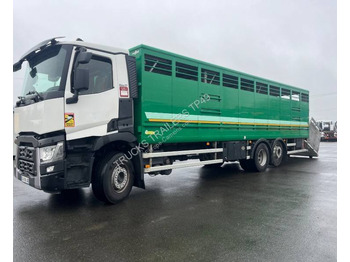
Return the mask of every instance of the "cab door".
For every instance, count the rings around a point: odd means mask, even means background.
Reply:
[[[115,57],[106,53],[88,50],[93,55],[87,64],[80,64],[78,68],[84,68],[89,70],[89,89],[85,91],[79,92],[78,100],[77,103],[69,104],[65,103],[65,128],[67,136],[67,140],[70,140],[95,136],[104,136],[107,132],[107,124],[113,119],[118,118],[118,93],[117,88],[118,84],[117,74],[113,73],[117,71]],[[74,59],[74,56],[72,56],[71,66],[65,93],[65,99],[73,97],[72,80],[72,71]]]

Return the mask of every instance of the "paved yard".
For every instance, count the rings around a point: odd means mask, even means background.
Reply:
[[[244,173],[237,163],[227,164],[218,169],[198,167],[174,170],[170,176],[146,177],[146,190],[134,188],[127,200],[115,206],[105,204],[95,199],[90,188],[75,191],[62,195],[51,195],[27,186],[14,178],[14,261],[336,261],[336,253],[337,241],[336,237],[337,165],[336,161],[337,143],[321,143],[319,159],[299,158],[291,158],[279,168],[270,168],[264,173]]]

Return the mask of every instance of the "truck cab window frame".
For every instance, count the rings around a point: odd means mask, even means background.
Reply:
[[[89,63],[85,64],[80,64],[78,67],[80,68],[89,69],[89,89],[84,91],[79,92],[79,95],[85,95],[96,94],[100,93],[105,92],[114,88],[113,83],[113,68],[111,59],[101,56],[93,54]],[[73,88],[74,84],[72,80],[71,92],[74,93]],[[72,78],[73,80],[73,73]]]

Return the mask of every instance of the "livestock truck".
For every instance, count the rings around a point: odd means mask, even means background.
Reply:
[[[128,50],[88,43],[78,39],[74,41],[62,41],[54,38],[42,42],[28,51],[13,66],[13,72],[21,70],[23,62],[27,64],[22,93],[14,109],[14,133],[18,134],[15,140],[17,147],[14,176],[26,184],[49,193],[92,186],[93,193],[99,200],[115,204],[128,196],[133,186],[145,188],[144,175],[169,175],[174,168],[204,165],[220,166],[225,162],[238,161],[244,170],[262,172],[270,165],[277,167],[287,155],[300,154],[316,157],[318,148],[310,140],[309,133],[313,126],[309,121],[309,91],[154,48],[146,45],[140,45]]]

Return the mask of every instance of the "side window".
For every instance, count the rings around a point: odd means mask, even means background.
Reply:
[[[272,96],[276,97],[280,97],[280,88],[275,86],[270,85],[270,93],[268,93]]]
[[[172,75],[172,61],[167,59],[162,58],[145,54],[145,68],[144,66],[145,71],[160,74],[170,76]]]
[[[258,93],[267,95],[268,93],[268,85],[263,83],[257,82],[256,83],[256,92]]]
[[[202,68],[201,71],[201,82],[216,85],[220,85],[220,73],[215,71],[210,70]]]
[[[291,91],[288,89],[282,88],[281,91],[281,98],[286,99],[290,99],[291,95],[290,96]]]
[[[100,93],[109,90],[113,88],[112,73],[112,64],[110,59],[98,56],[93,55],[89,63],[87,64],[83,64],[79,65],[79,68],[84,68],[89,69],[89,89],[85,91],[79,93],[79,95],[91,94]]]
[[[198,67],[193,66],[178,62],[176,62],[176,77],[182,78],[190,80],[198,81]]]
[[[254,92],[254,81],[242,78],[241,79],[241,90],[249,91],[250,92]]]
[[[301,96],[301,101],[305,102],[309,102],[309,95],[307,94],[302,93]]]
[[[223,86],[230,87],[236,89],[238,89],[238,77],[226,74],[223,74]]]
[[[300,92],[294,91],[292,89],[292,100],[296,101],[300,101]]]

